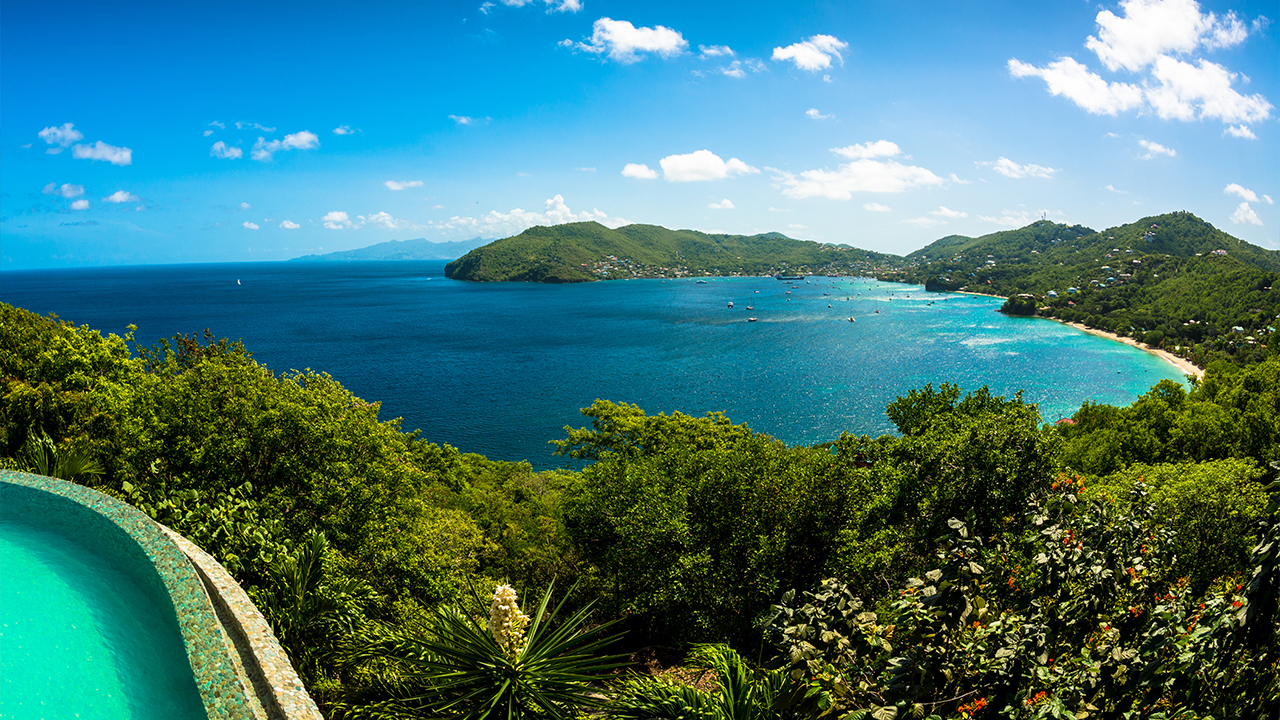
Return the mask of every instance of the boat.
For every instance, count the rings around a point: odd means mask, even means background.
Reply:
[[[856,322],[856,318],[853,317],[849,317],[848,320],[850,322]]]
[[[787,281],[804,279],[805,275],[789,275],[779,274],[774,277],[779,280],[787,280]]]
[[[756,322],[758,318],[754,317],[749,317],[748,319],[747,317],[747,322]]]
[[[734,307],[734,303],[729,301],[727,307],[731,309]]]
[[[749,311],[754,309],[754,307],[752,306],[747,306],[746,309],[749,310]]]

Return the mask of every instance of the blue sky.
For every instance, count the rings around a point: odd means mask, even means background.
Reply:
[[[747,235],[764,231],[903,254],[949,234],[979,235],[1045,218],[1101,229],[1167,211],[1188,210],[1232,234],[1266,248],[1280,248],[1280,68],[1276,3],[1175,0],[992,2],[691,3],[546,0],[336,4],[40,3],[6,2],[0,35],[0,269],[79,265],[275,260],[419,237],[440,241],[512,235],[532,225],[591,219],[613,226],[633,222]]]

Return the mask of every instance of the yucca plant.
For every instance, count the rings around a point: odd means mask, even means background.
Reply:
[[[719,687],[709,691],[650,676],[638,676],[628,679],[617,688],[608,715],[625,720],[764,720],[779,717],[774,708],[775,700],[786,684],[785,670],[760,670],[752,668],[737,652],[723,644],[696,645],[689,657],[689,665],[711,671]]]
[[[603,707],[605,698],[590,685],[603,673],[626,665],[624,656],[600,654],[621,635],[605,635],[612,622],[588,628],[590,604],[557,623],[565,598],[549,610],[552,588],[548,586],[531,618],[520,611],[514,590],[504,584],[495,591],[487,622],[477,614],[470,614],[455,605],[436,610],[426,634],[389,631],[353,650],[349,661],[374,663],[386,668],[388,697],[371,715],[513,720],[528,717],[553,720],[575,718],[583,710]]]

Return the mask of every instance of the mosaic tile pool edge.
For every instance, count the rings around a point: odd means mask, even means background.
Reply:
[[[181,632],[191,668],[209,720],[253,720],[254,716],[243,684],[227,654],[222,631],[204,586],[187,556],[157,523],[130,505],[86,487],[60,480],[13,471],[0,471],[0,483],[40,493],[30,497],[59,512],[79,514],[78,508],[106,521],[131,538],[151,562],[154,573],[151,580],[158,580],[170,601]]]
[[[216,598],[231,615],[235,626],[227,630],[238,633],[250,646],[258,671],[270,687],[270,705],[267,709],[272,717],[282,717],[288,720],[325,720],[292,665],[287,654],[278,641],[265,618],[230,574],[219,562],[185,537],[161,525],[204,577]]]

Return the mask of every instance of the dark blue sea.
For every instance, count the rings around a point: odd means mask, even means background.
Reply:
[[[1163,378],[1185,381],[1178,369],[1148,353],[1047,320],[999,315],[999,300],[965,295],[925,293],[921,287],[865,279],[816,277],[789,282],[766,278],[615,281],[568,285],[513,283],[476,284],[445,279],[442,261],[335,264],[266,263],[169,265],[10,272],[0,274],[0,301],[119,335],[132,323],[144,345],[178,333],[204,333],[242,340],[256,359],[276,372],[307,368],[328,373],[365,401],[380,401],[382,419],[402,417],[404,430],[421,429],[424,438],[503,460],[526,460],[539,470],[564,464],[547,441],[564,437],[563,427],[587,425],[579,410],[599,398],[636,404],[651,414],[677,411],[698,415],[714,410],[793,445],[835,440],[842,432],[876,435],[893,430],[883,410],[894,398],[927,383],[952,382],[969,391],[986,384],[998,395],[1024,394],[1048,422],[1072,414],[1085,399],[1122,406]]]

